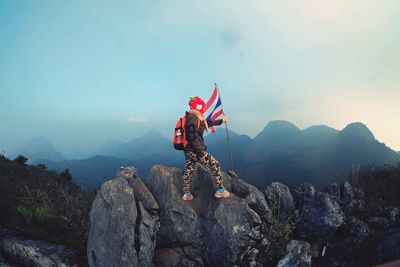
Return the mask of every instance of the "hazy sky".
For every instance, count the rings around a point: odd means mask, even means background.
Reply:
[[[176,120],[187,108],[187,101],[190,96],[198,95],[206,99],[211,95],[215,80],[219,84],[225,110],[230,119],[229,125],[233,130],[254,137],[270,120],[281,119],[288,120],[303,129],[313,125],[324,124],[340,130],[353,121],[363,121],[371,130],[377,139],[396,150],[400,150],[400,1],[357,0],[347,1],[296,0],[286,1],[249,0],[149,1],[55,1],[21,1],[3,0],[0,4],[0,146],[6,149],[16,142],[36,136],[47,137],[63,154],[78,151],[95,151],[107,140],[119,139],[127,141],[153,128],[170,137]]]

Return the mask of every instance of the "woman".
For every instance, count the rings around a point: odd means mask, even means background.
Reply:
[[[208,131],[209,127],[220,125],[224,122],[228,122],[225,116],[221,119],[212,121],[207,121],[203,114],[205,105],[204,101],[199,97],[190,98],[189,104],[190,108],[190,112],[187,111],[185,128],[186,136],[188,143],[184,151],[185,157],[185,170],[182,177],[183,181],[183,191],[182,200],[189,201],[193,199],[193,196],[190,192],[190,180],[197,163],[201,164],[210,170],[217,189],[215,195],[216,198],[228,198],[231,194],[226,190],[224,189],[219,162],[211,155],[206,150],[203,137],[204,130]]]

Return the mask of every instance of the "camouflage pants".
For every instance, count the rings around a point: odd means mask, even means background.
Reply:
[[[223,188],[223,182],[221,176],[221,172],[219,163],[212,155],[205,151],[205,159],[202,163],[195,152],[189,151],[185,151],[185,170],[182,177],[183,181],[183,192],[190,192],[190,187],[191,177],[196,167],[196,163],[201,164],[210,170],[213,178],[215,182],[217,188]]]

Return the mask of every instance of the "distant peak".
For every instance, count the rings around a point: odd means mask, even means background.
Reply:
[[[339,131],[333,128],[325,125],[314,125],[307,128],[302,131],[305,134],[333,134],[338,132]]]
[[[361,122],[355,122],[348,124],[341,132],[342,135],[347,135],[345,136],[352,135],[357,135],[358,137],[362,137],[366,139],[374,140],[375,138],[373,134],[365,124]]]
[[[289,130],[296,131],[300,131],[299,128],[290,122],[285,120],[272,120],[274,121],[270,121],[266,126],[264,130],[272,129]]]
[[[283,120],[273,120],[275,121],[270,121],[266,126],[263,131],[260,132],[255,138],[256,142],[257,140],[272,139],[279,139],[283,137],[288,137],[288,136],[292,137],[300,133],[300,130],[293,124],[287,121]]]
[[[144,134],[146,135],[160,135],[162,134],[157,131],[158,130],[153,129],[151,129]]]

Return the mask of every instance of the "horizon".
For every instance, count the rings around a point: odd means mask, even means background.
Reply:
[[[0,3],[0,59],[0,150],[7,150],[24,140],[42,136],[64,155],[72,155],[82,151],[96,151],[108,140],[129,141],[154,128],[169,139],[172,134],[176,121],[186,110],[189,97],[198,95],[207,100],[211,95],[215,81],[218,83],[225,112],[229,118],[229,128],[253,138],[272,120],[287,120],[302,130],[315,125],[323,125],[340,130],[353,122],[362,122],[371,130],[376,139],[396,151],[400,151],[400,124],[391,119],[400,113],[400,71],[398,64],[400,57],[399,17],[395,11],[400,9],[400,2],[392,1],[378,2],[370,0],[323,2],[317,0],[284,2],[239,1],[233,4],[228,1],[199,1],[183,2],[175,0],[164,3],[160,1],[122,1],[111,4],[106,1],[62,2],[41,0],[33,2],[4,1]]]
[[[77,151],[80,153],[70,154],[66,153],[57,147],[51,140],[44,136],[35,136],[31,138],[25,140],[21,140],[22,144],[37,139],[43,139],[47,142],[48,141],[56,151],[61,153],[65,160],[72,160],[76,159],[79,160],[93,157],[98,155],[102,155],[100,151],[104,145],[105,145],[109,142],[118,142],[127,143],[136,139],[143,137],[147,134],[151,132],[155,132],[161,135],[166,139],[170,139],[166,134],[161,132],[154,128],[150,128],[145,132],[126,140],[118,139],[108,139],[101,143],[95,150],[91,151]],[[252,136],[245,133],[242,133],[228,127],[228,130],[236,134],[240,135],[244,135],[249,137],[253,139],[259,134],[272,122],[280,121],[286,122],[293,125],[301,131],[307,130],[312,127],[317,127],[322,126],[330,128],[335,130],[339,132],[343,130],[351,124],[361,123],[367,127],[367,129],[371,131],[377,141],[384,144],[395,152],[400,153],[399,151],[389,146],[381,140],[377,139],[373,131],[367,125],[362,122],[351,122],[347,124],[341,129],[337,129],[328,125],[323,124],[313,125],[303,128],[298,127],[297,125],[289,121],[285,120],[272,120],[267,123],[256,135]],[[215,134],[221,131],[226,132],[224,125],[219,126],[221,127],[217,127],[217,131],[214,133],[205,133],[205,137],[209,135]],[[13,152],[14,155],[15,151],[11,151],[11,153],[9,153],[3,149],[0,148],[0,152],[7,157]],[[172,147],[171,145],[171,150],[173,150]]]

